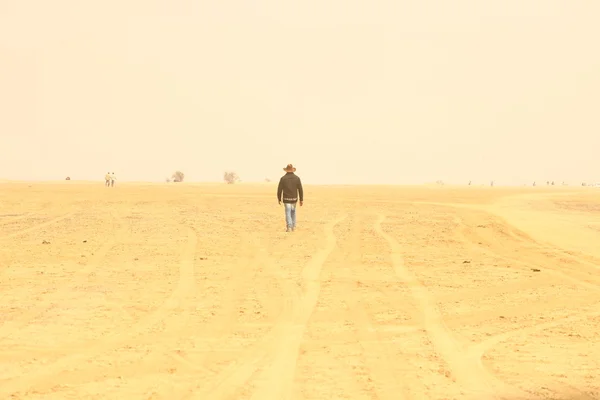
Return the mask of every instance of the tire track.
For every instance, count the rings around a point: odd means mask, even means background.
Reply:
[[[600,289],[600,282],[596,277],[599,266],[592,261],[596,260],[587,255],[580,258],[575,253],[542,245],[528,235],[512,225],[503,218],[495,214],[492,209],[481,207],[471,207],[472,210],[482,213],[487,220],[492,222],[493,234],[483,235],[475,231],[474,226],[481,225],[472,221],[466,222],[471,216],[459,218],[461,227],[460,232],[462,237],[473,245],[480,252],[487,254],[493,254],[514,264],[519,265],[524,269],[539,265],[541,255],[547,262],[542,266],[545,270],[550,272],[558,278],[566,279],[579,285],[594,290]],[[570,274],[564,273],[564,269],[553,267],[555,260],[551,259],[548,253],[556,254],[566,260],[588,266],[587,274],[570,270]],[[515,257],[513,252],[508,253],[509,249],[513,249],[517,244],[521,247],[527,247],[530,252],[535,252],[536,257],[532,258],[523,252],[519,252],[519,258]],[[504,237],[515,241],[508,246],[498,239]],[[506,228],[501,234],[495,231],[498,225]],[[446,207],[461,208],[455,205],[448,205]],[[492,236],[493,240],[487,237]]]
[[[149,346],[148,352],[140,357],[135,364],[124,367],[116,365],[109,370],[100,365],[86,365],[84,369],[68,372],[61,375],[63,383],[72,385],[87,383],[100,376],[99,382],[111,379],[124,379],[138,377],[144,374],[184,372],[211,375],[216,373],[207,363],[212,350],[194,351],[201,354],[190,357],[184,347],[175,346],[174,341],[194,337],[200,332],[205,339],[199,339],[206,343],[215,341],[230,332],[235,324],[236,313],[232,312],[240,302],[252,280],[252,275],[264,261],[261,257],[258,248],[252,239],[245,239],[241,241],[241,255],[236,266],[232,267],[232,278],[233,284],[227,286],[226,295],[220,302],[220,310],[215,318],[208,321],[203,321],[201,327],[193,324],[193,315],[183,321],[172,324],[169,319],[164,319],[165,327],[154,335],[138,336],[130,348]],[[170,398],[180,398],[184,393],[178,388],[169,392]],[[196,307],[189,307],[193,310],[198,308],[198,291],[194,291],[194,296],[188,300],[195,303]],[[252,259],[248,261],[247,253],[252,253]]]
[[[396,274],[410,289],[415,303],[419,306],[425,328],[433,345],[449,366],[457,380],[468,392],[468,396],[478,400],[499,398],[494,395],[494,391],[489,382],[488,376],[480,364],[465,356],[465,348],[459,344],[445,324],[437,307],[427,290],[410,271],[405,265],[402,256],[402,249],[395,239],[383,231],[381,225],[386,216],[380,215],[375,224],[374,229],[388,244],[391,250],[391,261]]]
[[[193,305],[190,301],[190,295],[194,292],[195,284],[194,259],[197,242],[197,235],[192,228],[188,228],[187,242],[183,251],[180,263],[180,277],[178,285],[171,295],[157,310],[141,319],[127,332],[115,332],[104,339],[99,343],[83,352],[63,357],[53,363],[28,374],[26,378],[13,381],[3,382],[1,392],[10,395],[20,392],[33,389],[40,390],[47,390],[57,385],[56,377],[73,365],[80,365],[109,350],[115,349],[119,346],[142,335],[155,325],[171,317],[174,321],[170,324],[166,323],[166,332],[176,332],[189,313]],[[184,311],[180,314],[176,311]]]
[[[70,217],[76,213],[76,211],[71,211],[49,220],[21,230],[14,232],[8,234],[3,237],[7,239],[17,237],[43,228],[64,220]]]
[[[346,218],[345,214],[325,226],[326,247],[320,251],[304,266],[302,273],[302,289],[299,298],[295,298],[285,302],[281,317],[270,332],[261,339],[258,344],[246,351],[236,363],[224,371],[214,384],[193,394],[193,399],[224,399],[230,397],[255,374],[263,362],[267,362],[266,368],[262,370],[257,380],[257,387],[252,398],[269,399],[290,399],[299,348],[305,329],[319,297],[320,285],[319,276],[323,265],[336,245],[336,238],[332,231],[335,226]]]
[[[502,317],[507,319],[512,318],[526,317],[533,315],[539,315],[557,308],[558,307],[575,311],[581,307],[592,304],[596,304],[600,305],[600,301],[596,300],[591,302],[584,298],[572,297],[564,299],[541,300],[527,303],[527,307],[520,305],[506,306],[500,309],[489,308],[463,312],[445,317],[447,327],[462,327],[466,324],[485,323],[483,322],[497,320]]]
[[[356,290],[356,285],[352,286],[348,282],[344,286],[348,294],[347,299],[348,311],[355,324],[355,332],[358,341],[363,350],[363,358],[374,386],[375,398],[382,400],[401,400],[410,398],[406,383],[393,374],[390,366],[407,360],[392,360],[390,356],[391,352],[387,345],[382,342],[365,309],[361,296]],[[353,275],[350,266],[357,266],[361,271],[367,268],[362,264],[361,257],[362,224],[365,220],[365,216],[359,213],[357,219],[353,222],[349,238],[343,242],[347,255],[343,267],[336,268],[336,272],[344,272],[348,276]]]
[[[242,240],[242,248],[249,251],[252,255],[249,262],[245,256],[240,257],[240,261],[232,271],[232,284],[228,285],[225,297],[220,302],[220,312],[214,319],[210,320],[206,327],[208,330],[202,330],[202,334],[206,341],[217,341],[228,334],[232,332],[236,322],[236,306],[240,304],[248,289],[252,283],[252,273],[255,273],[259,266],[264,265],[265,261],[262,251],[251,239],[247,240]],[[195,372],[205,372],[211,369],[205,365],[211,351],[206,350],[202,355],[191,358],[184,356],[185,351],[169,352],[170,357],[180,363],[188,369]],[[179,337],[184,337],[188,334],[195,335],[196,331],[192,326],[179,332]]]
[[[73,290],[79,285],[81,280],[85,278],[99,266],[101,261],[106,255],[119,241],[125,229],[120,217],[113,213],[114,222],[120,224],[113,237],[107,240],[95,251],[90,262],[80,269],[76,271],[71,282],[61,285],[50,290],[43,292],[51,295],[44,298],[44,301],[49,302],[63,297],[63,292]],[[17,332],[33,320],[53,308],[52,305],[41,310],[39,309],[33,309],[20,315],[19,319],[14,319],[6,323],[0,327],[0,340],[4,339]]]
[[[292,322],[292,314],[295,302],[290,298],[286,298],[283,303],[281,314],[277,321],[269,333],[250,346],[239,356],[235,362],[217,375],[208,386],[201,387],[196,386],[191,389],[186,389],[181,395],[177,396],[180,400],[197,399],[202,400],[208,398],[222,399],[233,398],[235,392],[247,382],[256,372],[267,355],[268,348],[276,337],[286,335],[286,327]]]
[[[524,336],[542,330],[557,327],[569,323],[577,322],[590,317],[600,316],[600,311],[594,311],[575,316],[571,316],[548,322],[540,323],[533,326],[516,329],[489,337],[485,340],[479,343],[469,346],[466,351],[465,356],[471,360],[471,362],[479,364],[480,368],[483,370],[490,380],[494,380],[501,383],[504,386],[503,393],[519,398],[524,398],[532,395],[523,390],[511,386],[503,382],[486,369],[483,364],[482,359],[485,353],[497,345],[517,335]],[[564,388],[559,389],[564,390]]]
[[[0,223],[0,227],[4,227],[29,217],[31,217],[32,213],[26,212],[28,213],[18,214],[6,214],[0,215],[0,221],[3,221]],[[8,219],[3,219],[8,216]]]
[[[282,334],[280,331],[274,332],[280,325],[289,319],[294,305],[294,298],[298,289],[293,283],[285,279],[281,279],[282,292],[284,299],[282,309],[276,322],[270,332],[266,336],[251,344],[250,347],[243,351],[235,362],[217,375],[212,384],[207,387],[202,387],[200,383],[191,388],[188,386],[171,392],[170,396],[183,400],[198,398],[197,392],[202,390],[204,393],[208,393],[212,390],[219,390],[223,397],[233,396],[233,393],[255,374],[260,362],[265,358],[266,354],[260,351],[263,346],[268,346],[271,337],[275,335]],[[277,263],[272,259],[262,247],[256,254],[255,264],[271,267]],[[186,366],[192,371],[198,373],[215,372],[206,369],[203,365],[197,365],[186,358],[176,355],[173,357]],[[245,369],[238,374],[237,380],[233,380],[232,377],[238,367]],[[234,385],[232,390],[228,390],[227,385],[233,381]],[[208,358],[209,354],[208,351],[202,359]],[[233,312],[228,315],[233,319]],[[218,344],[220,338],[215,337]],[[247,285],[253,282],[248,280]],[[245,361],[246,366],[242,365]],[[240,292],[237,297],[241,296]]]
[[[180,370],[206,374],[215,373],[207,365],[206,361],[210,354],[208,350],[197,356],[191,358],[187,356],[185,350],[173,345],[173,340],[195,336],[200,328],[204,337],[207,333],[213,338],[220,338],[232,330],[236,314],[231,312],[240,301],[251,281],[251,275],[262,262],[258,253],[257,246],[250,240],[241,240],[241,256],[238,263],[233,269],[234,276],[232,285],[228,285],[225,297],[221,301],[221,309],[216,318],[210,320],[206,325],[209,330],[192,326],[193,318],[186,319],[184,323],[166,326],[159,337],[155,335],[140,336],[136,339],[133,348],[148,345],[150,349],[149,353],[143,355],[135,365],[122,366],[115,364],[108,370],[102,365],[85,364],[85,368],[61,373],[60,379],[63,384],[75,385],[87,383],[93,381],[104,381],[112,379],[124,379],[141,376],[145,374],[162,373],[166,371]],[[96,344],[92,342],[68,347],[69,353],[82,352]],[[60,349],[49,349],[45,351],[39,348],[31,350],[47,355],[56,355],[61,353]],[[246,253],[252,253],[251,261],[247,261]],[[197,302],[197,294],[191,301]]]
[[[468,214],[455,218],[462,240],[473,244],[473,250],[489,257],[496,257],[500,260],[504,260],[521,269],[528,272],[535,261],[539,264],[539,259],[532,259],[531,263],[507,255],[511,249],[518,247],[544,255],[539,244],[533,239],[510,225],[504,220],[485,210],[476,210],[484,215],[484,223],[490,220],[492,229],[498,229],[490,233],[491,237],[469,236],[476,234],[473,227],[482,220],[475,221],[475,214]],[[528,309],[522,306],[505,307],[497,310],[493,309],[446,317],[446,326],[460,326],[494,319],[500,317],[520,317],[532,314],[532,308],[538,313],[543,309],[549,309],[559,303],[564,307],[566,302],[574,309],[585,304],[589,305],[589,301],[581,297],[570,297],[561,301],[543,300],[533,303],[528,303]],[[479,363],[488,378],[488,382],[492,382],[505,395],[509,395],[513,398],[530,398],[532,394],[506,383],[494,375],[484,367],[481,358],[484,354],[472,354],[480,350],[478,345],[468,345],[466,355],[474,363]],[[504,293],[508,294],[512,291],[529,288],[550,288],[551,282],[538,283],[534,281],[528,281],[504,285],[494,288],[485,289],[485,296]],[[505,333],[492,336],[484,342],[492,346],[496,340],[501,341],[510,336],[532,332],[547,326],[555,326],[554,321],[540,324],[530,325]],[[559,285],[566,280],[587,288],[598,289],[595,285],[571,277],[553,269],[548,272],[555,276],[555,284]],[[446,299],[470,297],[462,290],[460,295],[456,294],[442,296]],[[529,253],[522,251],[518,254],[523,258],[531,259]],[[469,227],[465,221],[465,217],[472,219]],[[487,247],[482,246],[482,241]]]
[[[336,225],[346,219],[347,215],[342,216],[325,227],[325,237],[326,247],[306,264],[302,272],[302,290],[299,299],[296,295],[293,310],[293,321],[286,334],[278,336],[275,343],[270,349],[270,355],[268,367],[263,370],[258,379],[257,387],[252,397],[253,400],[291,400],[293,384],[299,351],[306,327],[313,313],[318,301],[321,285],[320,275],[323,267],[330,255],[337,246],[337,239],[333,231]]]
[[[525,269],[529,269],[533,266],[539,266],[542,259],[546,261],[542,267],[545,271],[549,272],[562,280],[568,280],[583,287],[597,291],[600,289],[600,283],[596,277],[595,271],[588,271],[587,275],[582,272],[571,270],[566,274],[563,269],[553,266],[554,262],[544,251],[544,247],[532,239],[526,244],[524,244],[525,239],[519,237],[520,235],[515,236],[514,231],[520,232],[506,222],[501,223],[509,229],[509,235],[516,241],[507,246],[499,241],[500,234],[492,233],[485,235],[479,234],[472,228],[467,226],[462,233],[463,237],[470,242],[477,245],[483,253],[492,253],[514,265],[518,265]],[[528,246],[528,252],[519,252],[518,257],[508,251],[518,245],[522,247]],[[571,260],[581,265],[582,264],[577,258],[571,257]],[[495,238],[495,240],[488,239],[492,234]],[[495,218],[491,213],[488,217]],[[531,256],[532,251],[536,256]]]
[[[456,217],[459,228],[461,240],[472,244],[474,252],[487,257],[494,257],[509,264],[513,270],[520,270],[530,274],[531,267],[539,264],[539,258],[533,258],[522,251],[519,254],[520,259],[508,254],[511,248],[525,248],[523,242],[527,240],[528,251],[537,251],[537,243],[529,237],[522,238],[519,232],[504,232],[517,242],[511,242],[504,250],[504,244],[493,244],[484,237],[478,236],[472,230],[473,220],[469,226],[464,217]],[[573,277],[552,268],[548,271],[553,280],[547,278],[541,282],[532,277],[528,279],[485,288],[461,289],[460,293],[448,294],[439,297],[441,301],[478,297],[489,297],[501,295],[509,295],[531,289],[549,289],[555,285],[562,285],[567,281],[594,290],[599,288],[595,285]],[[446,317],[447,326],[459,326],[465,323],[481,322],[501,317],[523,317],[531,314],[533,309],[538,313],[542,310],[550,310],[558,304],[575,308],[588,303],[591,299],[586,299],[582,296],[557,299],[548,299],[544,298],[528,302],[529,307],[525,308],[519,305],[504,307],[500,309],[491,309],[477,311]],[[500,237],[502,234],[494,234],[493,237]],[[495,216],[485,213],[489,217],[495,218]]]
[[[480,361],[484,354],[495,346],[517,335],[526,335],[545,329],[553,328],[564,324],[578,322],[586,318],[600,316],[600,311],[591,311],[578,315],[561,318],[553,321],[540,323],[533,326],[516,329],[489,337],[485,340],[479,343],[473,345],[468,348],[467,353],[469,356]]]
[[[459,293],[445,293],[438,296],[439,302],[449,302],[455,300],[460,300],[466,298],[486,298],[523,291],[535,289],[547,289],[562,282],[558,278],[555,282],[551,281],[541,282],[530,280],[525,280],[507,283],[503,282],[501,286],[496,286],[486,287],[483,289],[479,287],[471,288],[461,288]]]

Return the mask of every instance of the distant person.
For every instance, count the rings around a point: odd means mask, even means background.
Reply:
[[[110,186],[111,176],[109,172],[107,172],[107,174],[105,176],[105,186],[108,187]]]
[[[286,220],[286,232],[294,231],[296,227],[296,207],[298,200],[301,207],[303,204],[303,189],[301,180],[295,173],[296,169],[292,164],[288,164],[283,170],[287,173],[280,178],[277,191],[277,196],[279,204],[281,205],[283,200]]]
[[[115,182],[116,178],[114,172],[112,172],[110,176],[110,179],[111,187],[114,187]]]

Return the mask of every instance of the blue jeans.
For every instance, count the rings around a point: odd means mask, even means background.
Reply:
[[[286,220],[287,228],[295,228],[296,224],[296,209],[297,203],[284,203],[284,205]]]

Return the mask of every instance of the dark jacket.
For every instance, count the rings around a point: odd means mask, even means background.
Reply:
[[[280,202],[283,200],[284,203],[296,203],[298,200],[303,201],[303,189],[301,181],[299,177],[292,172],[288,172],[280,179],[277,191],[277,197]]]

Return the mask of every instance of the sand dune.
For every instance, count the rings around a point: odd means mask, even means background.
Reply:
[[[290,234],[283,232],[283,210],[277,205],[274,185],[146,185],[120,184],[114,188],[66,182],[53,184],[23,183],[1,185],[0,198],[0,399],[273,399],[592,399],[600,397],[600,245],[600,191],[594,188],[566,188],[306,187],[306,205],[299,210],[299,230]]]

